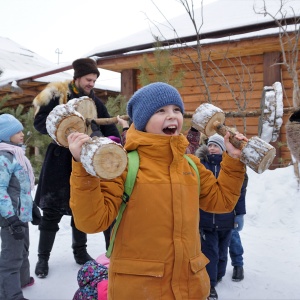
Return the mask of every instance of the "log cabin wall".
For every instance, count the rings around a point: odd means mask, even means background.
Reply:
[[[244,57],[240,58],[247,68],[249,73],[243,73],[243,69],[239,64],[233,67],[229,67],[223,64],[220,60],[215,62],[219,69],[219,74],[223,73],[229,82],[229,86],[234,91],[230,91],[224,85],[221,77],[211,71],[207,73],[207,81],[209,84],[209,89],[211,98],[210,103],[221,108],[224,112],[235,111],[253,111],[260,110],[264,85],[265,86],[271,85],[277,81],[281,82],[283,91],[283,107],[292,107],[292,81],[285,67],[279,64],[274,64],[274,56],[278,63],[278,53],[271,53],[270,58],[265,52],[264,54]],[[201,82],[199,73],[196,68],[191,65],[186,65],[183,87],[179,91],[183,99],[185,106],[187,112],[192,112],[201,104],[207,102],[204,92],[204,86]],[[283,117],[283,121],[277,141],[271,144],[275,147],[277,152],[271,168],[286,165],[291,161],[290,152],[286,144],[286,135],[285,124],[287,123],[290,113],[285,113]],[[243,133],[249,138],[258,134],[259,116],[254,117],[236,118],[226,118],[225,122],[227,126],[234,127],[239,131]],[[239,85],[239,80],[242,80],[242,90]],[[266,80],[266,74],[268,75]]]
[[[281,63],[281,51],[278,36],[267,36],[257,38],[226,43],[211,44],[202,46],[202,63],[205,67],[206,75],[210,93],[210,102],[225,111],[249,111],[260,110],[264,85],[271,85],[277,81],[281,82],[283,90],[283,104],[285,108],[292,106],[292,81],[285,67]],[[197,61],[197,55],[195,49],[182,49],[173,50],[172,60],[176,70],[184,70],[183,88],[178,89],[184,101],[186,111],[192,113],[200,104],[208,101],[204,87],[200,79],[199,66],[189,60]],[[128,77],[134,81],[129,86],[140,88],[138,77],[139,73],[138,68],[142,63],[145,53],[128,55],[117,58],[105,58],[99,62],[99,66],[113,71],[122,72],[121,82],[125,79],[128,87]],[[273,145],[277,151],[277,155],[271,167],[286,166],[291,160],[290,152],[286,145],[286,139],[285,126],[290,114],[285,112],[278,140]],[[239,118],[226,118],[226,125],[235,127],[249,138],[258,134],[259,115],[251,117]],[[226,87],[220,74],[225,74],[232,92]],[[153,52],[149,51],[146,55],[149,61],[155,62]],[[123,78],[123,70],[130,70],[130,75]],[[208,54],[212,58],[213,64],[207,61]],[[132,70],[136,70],[136,74],[132,77]],[[224,53],[229,60],[224,59]]]

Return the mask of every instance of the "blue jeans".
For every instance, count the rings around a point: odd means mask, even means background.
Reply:
[[[239,233],[243,228],[244,222],[244,215],[237,215],[235,218],[235,224],[237,224],[237,228],[236,226],[232,231],[231,239],[229,247],[229,253],[231,258],[231,262],[232,266],[243,266],[243,258],[244,250],[241,241]]]

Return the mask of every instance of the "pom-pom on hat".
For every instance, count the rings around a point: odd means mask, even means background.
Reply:
[[[209,145],[213,143],[214,144],[218,146],[221,150],[221,152],[225,151],[226,149],[224,142],[224,138],[220,135],[216,133],[217,134],[215,134],[210,137],[209,137],[207,145],[209,146]]]
[[[179,107],[182,113],[184,113],[184,107],[183,102],[179,93],[176,88],[168,84],[160,82],[155,82],[157,83],[152,83],[141,88],[133,94],[127,105],[127,113],[133,122],[136,129],[143,132],[149,120],[156,111],[160,108],[164,106],[171,105],[175,105]]]
[[[72,62],[72,64],[74,71],[74,79],[84,76],[88,74],[97,74],[97,78],[99,77],[100,73],[98,69],[97,64],[94,59],[88,58],[81,58],[76,60]]]
[[[12,136],[19,132],[23,130],[24,128],[20,121],[10,114],[3,114],[1,115],[0,116],[0,141],[9,142],[10,142],[11,135]]]

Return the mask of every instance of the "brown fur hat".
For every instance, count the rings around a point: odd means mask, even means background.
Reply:
[[[90,58],[81,58],[76,60],[72,63],[72,64],[74,71],[74,80],[80,77],[84,76],[88,74],[97,74],[97,78],[99,77],[100,73],[99,71],[96,63],[95,60],[94,60]]]

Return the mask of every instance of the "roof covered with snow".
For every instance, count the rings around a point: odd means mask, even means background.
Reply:
[[[17,43],[7,38],[0,37],[0,70],[3,72],[0,76],[0,86],[3,86],[13,81],[25,78],[34,76],[38,74],[43,73],[50,72],[58,68],[58,66],[26,48],[23,47]],[[44,82],[51,81],[72,79],[71,75],[65,72],[60,73],[47,78]],[[40,80],[44,80],[41,77]]]
[[[197,25],[197,29],[202,41],[211,36],[233,36],[238,28],[243,28],[247,27],[249,33],[257,35],[265,35],[278,32],[278,28],[275,28],[261,31],[262,29],[269,28],[274,25],[274,21],[271,16],[263,14],[264,3],[268,12],[277,19],[298,17],[300,16],[300,0],[217,0],[194,10],[195,18]],[[194,36],[197,34],[189,16],[183,8],[183,14],[176,17],[161,24],[152,23],[149,29],[143,30],[130,35],[125,38],[109,44],[99,46],[91,50],[86,56],[96,55],[103,56],[118,52],[118,53],[146,49],[141,45],[147,45],[148,49],[154,42],[154,36],[159,38],[162,41],[169,40],[176,40]],[[280,6],[282,2],[283,8],[280,13]]]
[[[32,79],[35,81],[48,83],[49,82],[69,80],[72,80],[73,76],[73,72],[63,72],[66,70],[72,70],[71,62],[66,64],[57,65],[47,60],[34,52],[7,38],[0,37],[0,71],[3,71],[0,75],[0,88],[9,84],[26,79]],[[106,86],[96,82],[95,87],[102,90],[118,91],[118,87]]]
[[[227,38],[235,39],[245,37],[245,31],[243,35],[236,29],[248,27],[246,35],[269,35],[267,34],[278,32],[278,28],[271,28],[267,24],[273,21],[271,16],[257,13],[263,11],[263,6],[265,3],[267,11],[278,19],[291,17],[300,16],[300,0],[216,0],[194,10],[196,22],[201,39],[201,43],[210,43],[223,40]],[[44,82],[59,81],[66,79],[72,79],[72,74],[63,71],[72,69],[71,62],[64,65],[59,65],[52,63],[35,53],[27,49],[7,38],[0,37],[0,68],[3,72],[0,76],[0,88],[15,81],[26,79],[31,79]],[[115,42],[104,45],[100,45],[81,57],[97,56],[101,57],[109,55],[113,53],[118,54],[153,48],[154,36],[162,40],[172,41],[170,40],[192,41],[191,37],[196,35],[195,29],[186,11],[182,8],[183,14],[161,24],[156,23],[152,23],[149,29],[137,32]],[[283,15],[278,12],[280,8],[280,3],[284,4],[282,11]],[[97,84],[97,88],[102,89],[107,88]]]

